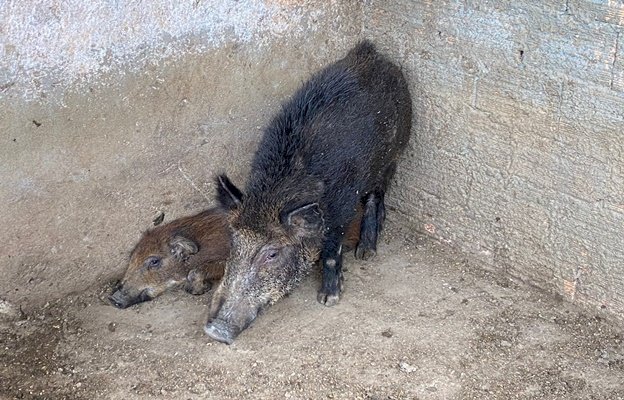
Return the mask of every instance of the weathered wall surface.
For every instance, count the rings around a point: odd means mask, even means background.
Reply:
[[[338,56],[355,41],[360,31],[360,4],[333,0],[320,7],[314,1],[163,1],[137,2],[32,0],[0,2],[0,204],[4,205],[0,217],[0,298],[26,307],[112,279],[124,270],[124,261],[141,231],[149,227],[156,210],[165,211],[167,220],[203,209],[212,203],[212,173],[227,170],[237,182],[243,179],[261,128],[281,101],[315,69]]]
[[[624,2],[603,0],[517,1],[396,1],[367,1],[363,14],[365,34],[373,37],[402,64],[410,77],[417,114],[412,150],[399,170],[398,184],[389,201],[420,230],[462,250],[486,267],[509,273],[574,300],[610,310],[621,318],[624,307]]]

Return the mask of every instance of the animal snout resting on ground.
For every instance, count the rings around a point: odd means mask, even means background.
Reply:
[[[153,299],[149,295],[148,289],[138,290],[139,291],[131,290],[127,290],[122,286],[117,289],[109,296],[109,300],[115,307],[123,309],[135,304],[146,301]]]
[[[247,186],[242,191],[224,175],[217,177],[217,200],[228,214],[228,225],[232,236],[230,257],[226,264],[223,278],[214,293],[205,330],[208,335],[218,341],[230,343],[252,322],[261,311],[294,289],[320,258],[322,282],[317,299],[322,305],[333,306],[339,301],[343,282],[342,266],[343,242],[347,225],[356,218],[358,207],[363,208],[355,257],[366,258],[375,255],[378,236],[385,217],[384,196],[396,169],[396,162],[408,143],[411,126],[411,100],[407,84],[399,68],[378,53],[370,42],[364,41],[351,50],[346,57],[328,66],[311,77],[282,108],[267,127],[253,159]]]

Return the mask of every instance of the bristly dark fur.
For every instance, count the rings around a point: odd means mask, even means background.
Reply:
[[[403,116],[411,116],[411,102],[406,84],[399,69],[378,53],[370,41],[362,41],[343,59],[316,74],[283,106],[280,114],[275,117],[266,130],[254,158],[249,182],[246,189],[241,224],[260,230],[276,217],[276,209],[291,208],[323,198],[321,204],[324,214],[329,214],[330,228],[346,224],[353,215],[353,209],[358,199],[368,192],[387,187],[385,172],[387,165],[395,161],[408,139],[411,121]],[[401,127],[387,126],[388,120]],[[395,132],[380,133],[394,128]]]

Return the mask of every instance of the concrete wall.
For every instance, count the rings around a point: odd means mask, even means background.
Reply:
[[[368,1],[363,13],[365,34],[374,37],[401,63],[411,79],[417,114],[412,151],[400,168],[398,188],[390,201],[418,229],[466,252],[467,258],[493,270],[508,273],[576,301],[609,310],[621,319],[624,308],[624,2],[603,0],[513,1],[395,1]]]
[[[284,98],[315,69],[344,53],[361,36],[371,37],[403,67],[412,85],[416,116],[411,147],[400,167],[396,184],[388,199],[392,217],[465,252],[467,260],[499,272],[511,274],[591,307],[601,306],[619,316],[624,309],[624,138],[624,2],[611,0],[503,1],[341,1],[281,0],[140,2],[30,0],[4,2],[0,8],[0,183],[0,203],[6,205],[0,216],[0,298],[27,306],[107,281],[122,272],[129,249],[159,209],[170,219],[205,207],[212,202],[212,172],[226,170],[239,182],[243,180],[262,126]]]
[[[361,5],[333,0],[320,8],[316,2],[303,0],[279,1],[158,1],[142,2],[29,0],[0,2],[0,185],[0,244],[0,298],[27,307],[107,281],[122,273],[129,251],[158,209],[166,212],[166,221],[207,207],[213,200],[213,172],[227,170],[235,180],[242,182],[262,127],[277,107],[312,71],[343,53],[358,38]]]

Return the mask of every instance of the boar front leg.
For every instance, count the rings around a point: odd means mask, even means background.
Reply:
[[[322,270],[322,284],[317,296],[318,302],[327,306],[332,306],[338,303],[343,287],[342,256],[342,230],[337,231],[329,234],[325,241],[321,256]]]

